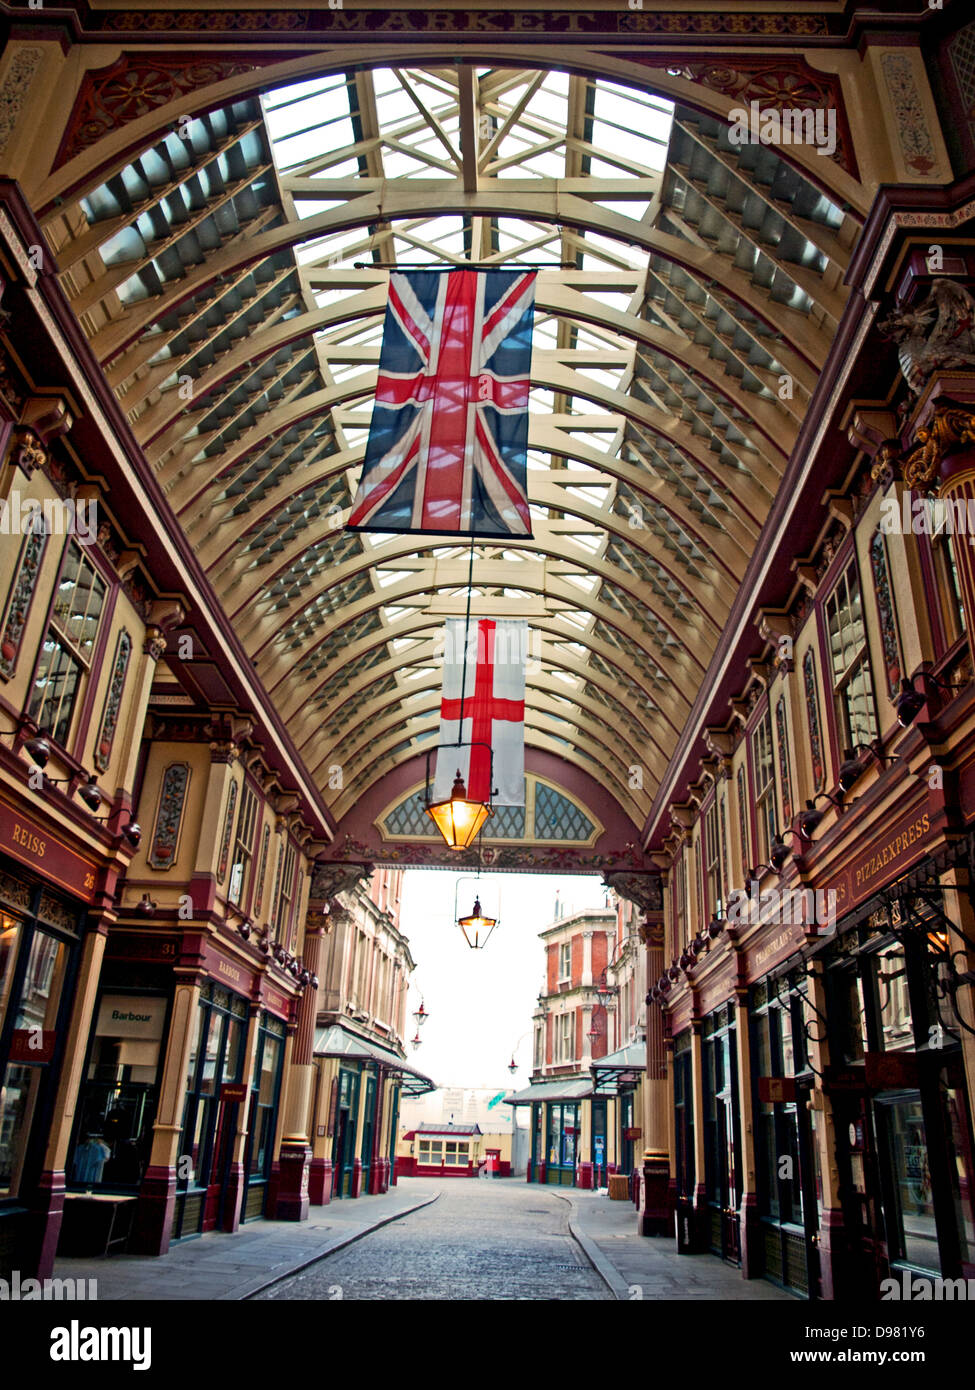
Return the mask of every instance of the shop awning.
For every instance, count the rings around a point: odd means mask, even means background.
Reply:
[[[402,1083],[402,1093],[404,1097],[415,1097],[438,1089],[429,1078],[412,1067],[395,1052],[357,1034],[339,1024],[333,1024],[316,1031],[314,1055],[322,1057],[337,1057],[353,1061],[379,1063],[391,1073],[397,1073]]]
[[[530,1086],[521,1091],[507,1095],[504,1099],[504,1103],[512,1106],[525,1105],[542,1102],[572,1101],[582,1099],[591,1095],[593,1087],[591,1080],[571,1078],[561,1081],[541,1082]]]
[[[646,1043],[632,1043],[619,1050],[592,1062],[591,1069],[593,1080],[593,1095],[615,1095],[635,1087],[646,1070]]]

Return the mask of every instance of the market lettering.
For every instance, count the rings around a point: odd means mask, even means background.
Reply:
[[[856,870],[855,883],[858,888],[872,879],[886,867],[897,859],[915,843],[930,832],[930,817],[926,811],[904,831],[893,837],[882,849],[866,858]]]
[[[788,932],[782,932],[762,949],[756,955],[756,966],[763,964],[768,958],[779,950],[788,942],[792,939],[792,933]]]
[[[46,850],[46,842],[41,837],[18,822],[15,822],[12,837],[14,842],[38,858],[43,858]]]
[[[235,982],[239,983],[241,979],[240,971],[230,966],[224,961],[218,962],[218,972],[226,976]]]

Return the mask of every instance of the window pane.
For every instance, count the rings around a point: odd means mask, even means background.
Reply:
[[[50,631],[43,644],[30,702],[29,713],[41,729],[48,729],[55,740],[63,745],[67,741],[80,675],[80,666]]]
[[[0,1087],[0,1196],[15,1196],[19,1189],[34,1110],[44,1072],[42,1067],[10,1064],[3,1075]]]
[[[56,1023],[68,953],[66,944],[40,930],[35,930],[32,940],[26,974],[14,1026],[16,1030],[36,1030],[53,1031]]]
[[[941,1271],[925,1131],[920,1098],[909,1101],[880,1107],[885,1122],[894,1188],[895,1209],[891,1214],[888,1233],[892,1254],[924,1269]]]
[[[0,1027],[2,1027],[9,999],[17,956],[17,947],[20,934],[20,923],[13,917],[0,913]]]

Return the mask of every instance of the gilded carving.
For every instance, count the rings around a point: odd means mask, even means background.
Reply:
[[[921,394],[927,382],[936,371],[964,369],[975,366],[975,300],[965,287],[948,278],[935,279],[928,297],[917,307],[893,314],[878,324],[879,330],[897,344],[901,374],[914,396]]]

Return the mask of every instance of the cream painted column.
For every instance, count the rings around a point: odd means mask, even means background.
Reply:
[[[583,954],[581,984],[585,986],[591,986],[593,982],[592,951],[593,931],[583,931]]]
[[[975,1104],[975,1035],[968,1030],[975,1028],[975,996],[971,985],[964,985],[958,991],[954,998],[960,1015],[967,1027],[963,1027],[953,1015],[947,998],[941,1006],[946,1025],[954,1027],[960,1035],[967,1093],[971,1104]],[[969,895],[969,870],[961,864],[946,869],[941,876],[946,916],[961,929],[970,941],[975,941],[975,915]],[[960,931],[952,931],[950,944],[951,951],[963,953],[954,960],[961,973],[975,971],[975,950],[968,946]]]
[[[202,819],[196,849],[194,875],[203,876],[211,880],[213,892],[216,885],[216,871],[221,833],[223,828],[227,791],[233,776],[233,766],[237,756],[237,749],[234,744],[226,742],[214,742],[210,744],[211,762],[204,801],[207,812]],[[273,920],[274,905],[272,901],[270,915]]]
[[[140,1190],[139,1204],[129,1248],[136,1253],[162,1254],[168,1251],[175,1203],[177,1166],[190,1056],[197,1039],[201,982],[198,978],[181,978],[177,976],[153,1135],[150,1159]]]
[[[584,1004],[581,1009],[582,1017],[582,1054],[580,1059],[583,1070],[588,1071],[592,1061],[592,1039],[589,1035],[592,1026],[593,1008],[592,1004]]]
[[[813,1008],[803,1005],[804,1017],[807,1028],[809,1060],[814,1073],[814,1087],[808,1100],[822,1196],[821,1201],[819,1240],[820,1276],[823,1299],[831,1299],[837,1296],[833,1265],[843,1263],[845,1244],[834,1114],[831,1100],[823,1088],[823,1076],[831,1061],[824,1023],[826,1012],[826,995],[822,969],[817,961],[810,963],[808,999]]]
[[[735,1033],[738,1079],[738,1095],[737,1099],[740,1127],[742,1187],[739,1205],[739,1232],[743,1278],[757,1277],[763,1272],[761,1242],[761,1229],[758,1217],[757,1182],[753,1108],[751,1055],[748,1000],[748,987],[736,989],[735,1012]]]
[[[698,1017],[692,1019],[691,1055],[694,1125],[695,1173],[694,1206],[695,1229],[694,1234],[694,1249],[706,1250],[709,1246],[707,1193],[705,1179],[707,1165],[704,1118],[703,1021]]]

